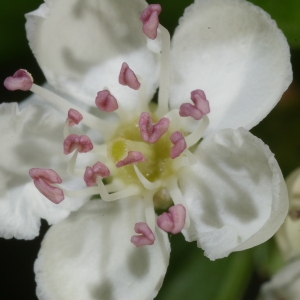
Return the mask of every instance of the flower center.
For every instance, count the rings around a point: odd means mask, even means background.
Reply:
[[[173,174],[172,161],[170,155],[170,151],[172,146],[170,139],[171,132],[169,130],[159,138],[159,140],[154,143],[149,143],[144,141],[141,136],[141,135],[137,117],[135,119],[127,123],[120,123],[119,127],[116,131],[117,133],[108,144],[107,150],[108,156],[115,163],[123,159],[127,156],[129,151],[137,151],[142,153],[145,158],[144,162],[139,162],[137,166],[142,175],[151,182],[154,182],[160,179],[164,179],[169,177]],[[116,169],[115,176],[117,177],[127,184],[141,184],[140,180],[137,176],[133,164],[129,164]],[[154,121],[156,119],[153,115]]]

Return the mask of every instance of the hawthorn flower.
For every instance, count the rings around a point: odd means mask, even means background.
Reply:
[[[300,281],[300,259],[289,262],[272,277],[271,281],[264,284],[261,289],[260,294],[260,300],[298,300],[299,296],[300,288],[299,289]]]
[[[103,0],[94,1],[54,0],[41,5],[39,9],[27,15],[26,29],[30,45],[49,83],[66,98],[34,84],[31,75],[25,70],[19,70],[5,81],[5,86],[11,90],[19,89],[30,90],[64,114],[64,121],[48,106],[36,104],[36,100],[18,113],[15,106],[2,105],[2,113],[8,123],[4,132],[5,138],[12,136],[13,143],[5,145],[2,157],[12,156],[6,164],[11,176],[4,181],[5,196],[1,200],[0,205],[6,207],[6,213],[1,216],[4,237],[32,238],[37,235],[39,219],[44,217],[52,226],[44,239],[35,267],[38,298],[43,299],[154,299],[161,285],[168,265],[170,247],[167,235],[182,232],[187,241],[196,241],[210,259],[222,258],[234,251],[244,250],[266,241],[277,231],[287,213],[287,193],[282,174],[274,156],[266,145],[248,131],[267,115],[277,102],[292,80],[289,49],[285,37],[268,15],[257,7],[243,0],[199,0],[187,8],[173,37],[171,46],[168,31],[159,23],[160,5],[148,5],[142,0],[119,1]],[[42,150],[42,139],[46,140],[50,146]],[[159,87],[157,101],[150,102]],[[18,194],[15,207],[11,198]],[[28,168],[29,176],[25,178],[24,168]],[[31,192],[35,200],[30,203]],[[165,211],[157,216],[155,211]],[[25,206],[19,211],[20,203]]]
[[[286,180],[286,184],[288,189],[289,201],[289,212],[284,222],[278,231],[275,236],[276,238],[277,244],[285,260],[291,260],[300,255],[300,250],[299,234],[300,224],[300,203],[299,199],[300,191],[300,169],[298,168],[289,175]]]
[[[300,247],[299,232],[300,226],[299,215],[300,176],[300,169],[298,168],[287,177],[286,181],[290,203],[289,214],[275,236],[278,247],[286,263],[271,279],[270,281],[263,284],[260,293],[260,299],[271,300],[277,300],[281,299],[296,300],[299,298],[300,288]]]

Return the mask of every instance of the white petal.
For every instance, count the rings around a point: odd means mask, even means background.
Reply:
[[[142,23],[139,19],[140,14],[147,4],[144,0],[100,0],[94,1],[88,0],[84,1],[70,0],[52,0],[43,5],[37,10],[26,15],[27,20],[26,28],[30,46],[36,57],[49,83],[59,90],[69,94],[79,100],[95,106],[95,98],[98,91],[108,88],[121,104],[127,108],[135,107],[139,100],[149,101],[156,89],[158,80],[158,56],[147,49],[147,39],[142,32]],[[142,92],[135,91],[126,86],[121,86],[118,82],[119,73],[123,62],[127,62],[129,66],[136,74],[141,81],[142,87],[146,90]]]
[[[186,202],[191,219],[191,227],[184,233],[187,241],[198,240],[198,246],[204,249],[207,256],[211,259],[221,258],[232,252],[246,249],[257,245],[267,240],[276,232],[286,216],[288,207],[288,198],[286,188],[282,174],[277,162],[267,146],[260,140],[241,127],[236,131],[229,129],[222,130],[217,134],[205,138],[198,147],[195,154],[198,158],[198,162],[195,166],[188,168],[180,174],[179,184]]]
[[[177,107],[184,102],[192,102],[188,99],[192,90],[203,89],[210,103],[211,112],[209,116],[211,123],[206,134],[218,131],[223,128],[235,128],[242,127],[250,129],[261,121],[277,103],[292,80],[292,74],[289,47],[285,37],[267,13],[247,1],[241,0],[196,0],[194,4],[187,8],[174,35],[172,56],[173,78],[171,89],[171,107]]]
[[[0,114],[1,140],[0,155],[1,159],[0,178],[0,236],[6,238],[31,239],[38,235],[40,224],[40,218],[44,218],[51,224],[59,221],[68,216],[69,212],[76,209],[83,204],[84,199],[65,199],[61,204],[57,205],[53,203],[43,196],[35,187],[28,173],[29,169],[34,167],[43,168],[53,168],[62,178],[64,184],[75,185],[75,181],[72,182],[66,172],[66,165],[67,159],[62,152],[62,144],[63,138],[62,134],[64,122],[60,116],[52,111],[46,106],[29,106],[19,111],[16,103],[12,104],[5,103],[0,105]]]
[[[262,286],[260,294],[261,298],[258,299],[269,300],[285,299],[290,300],[299,300],[300,288],[300,261],[299,259],[295,261],[292,261],[287,265],[280,270],[272,277],[271,281],[266,283]]]
[[[293,219],[288,215],[285,221],[275,235],[277,243],[281,252],[286,260],[291,259],[295,257],[300,255],[300,244],[299,239],[300,219]],[[296,211],[300,211],[300,201],[299,197],[300,193],[300,169],[298,168],[291,174],[290,174],[286,180],[288,191],[290,204],[289,209],[290,212]]]
[[[137,248],[130,242],[131,236],[135,234],[133,230],[135,222],[145,221],[143,203],[140,199],[127,199],[108,203],[101,200],[91,201],[78,211],[60,223],[51,227],[44,239],[35,267],[37,286],[37,294],[40,300],[52,299],[61,300],[69,300],[82,299],[86,300],[105,299],[120,299],[124,300],[143,299],[153,299],[160,288],[169,262],[170,247],[167,235],[159,230],[156,231],[156,240],[154,245]]]

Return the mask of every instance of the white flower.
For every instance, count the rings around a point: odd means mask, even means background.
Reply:
[[[300,243],[299,239],[300,221],[300,203],[299,199],[300,191],[300,169],[298,168],[289,175],[286,180],[286,184],[288,189],[289,201],[289,213],[287,217],[275,236],[276,238],[277,244],[285,260],[295,259],[294,258],[300,255]]]
[[[60,222],[50,228],[43,242],[35,267],[38,298],[46,299],[154,299],[161,285],[168,265],[170,248],[166,231],[174,234],[182,231],[187,241],[196,240],[209,258],[216,259],[252,247],[269,239],[283,222],[288,206],[286,187],[279,167],[268,147],[247,131],[262,120],[275,105],[292,80],[289,49],[285,38],[276,25],[264,11],[243,0],[199,0],[187,8],[174,35],[171,48],[168,31],[157,22],[160,6],[149,6],[139,21],[140,14],[148,6],[144,0],[100,0],[96,1],[60,0],[47,0],[39,9],[27,15],[26,27],[30,45],[49,83],[74,101],[69,102],[47,90],[33,84],[27,72],[21,70],[6,81],[6,86],[12,89],[25,86],[69,116],[64,126],[57,113],[45,106],[30,106],[19,112],[12,105],[1,105],[3,140],[13,140],[2,148],[2,157],[8,157],[2,177],[2,197],[0,201],[0,215],[1,233],[4,237],[32,238],[37,235],[39,219],[44,217],[50,224]],[[159,85],[157,111],[150,101]],[[156,219],[154,207],[170,209]],[[69,123],[79,123],[81,114],[83,118],[74,133],[70,134]],[[64,139],[65,155],[75,151],[68,163],[62,152]],[[87,201],[92,194],[99,194],[103,200]],[[69,213],[81,206],[79,210],[62,221]],[[34,184],[51,202],[35,190]],[[77,129],[89,137],[79,137]],[[26,174],[29,169],[34,182]],[[101,179],[108,176],[105,186]],[[44,148],[42,138],[49,144]]]
[[[299,219],[300,215],[299,197],[300,193],[300,169],[298,168],[287,177],[286,181],[290,203],[289,210],[289,214],[275,236],[277,244],[282,255],[286,262],[286,263],[271,279],[271,280],[263,285],[260,292],[260,299],[269,300],[298,300],[300,292],[300,241],[299,237],[300,233],[300,223]]]
[[[292,260],[281,269],[273,276],[271,281],[264,284],[261,289],[260,294],[260,298],[258,299],[265,300],[298,300],[300,291],[300,262],[299,258],[296,260]]]

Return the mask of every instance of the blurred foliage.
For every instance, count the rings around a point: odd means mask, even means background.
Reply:
[[[195,243],[186,243],[181,235],[171,237],[172,251],[170,265],[162,288],[156,300],[179,300],[183,299],[196,300],[217,300],[254,299],[259,287],[259,280],[265,280],[280,267],[282,261],[273,241],[264,244],[250,250],[232,254],[227,258],[211,262],[204,256],[203,251],[197,248]],[[300,52],[296,49],[300,48],[300,0],[252,0],[252,2],[266,10],[276,21],[285,34],[292,49],[292,61],[295,74],[295,79],[291,87],[277,106],[252,132],[270,146],[276,157],[286,177],[294,169],[300,165],[300,88],[299,84]],[[18,68],[25,68],[34,74],[35,80],[38,84],[43,82],[44,78],[28,46],[24,27],[25,21],[24,14],[37,8],[43,2],[40,0],[0,0],[0,42],[1,82],[9,74],[13,73]],[[12,256],[9,262],[0,262],[0,272],[6,276],[0,280],[0,299],[18,299],[13,288],[17,275],[22,298],[31,299],[35,297],[33,269],[33,263],[38,251],[40,242],[47,227],[44,222],[41,237],[33,242],[5,241],[0,241],[0,253],[2,257]],[[155,0],[148,3],[159,3],[164,7],[161,16],[161,23],[173,33],[179,18],[183,14],[185,7],[191,4],[192,0]],[[0,87],[1,102],[17,101],[26,98],[29,93],[18,92],[10,93]],[[25,257],[24,247],[30,247],[31,254]],[[254,268],[259,279],[254,280],[252,276]],[[24,255],[18,255],[21,250]]]
[[[196,242],[190,243],[186,243],[184,239],[180,234],[176,236],[171,236],[171,242],[172,248],[170,265],[163,286],[158,295],[155,299],[160,300],[186,299],[203,300],[224,300],[241,299],[252,274],[253,269],[252,250],[245,251],[231,254],[228,258],[211,261],[205,257],[203,251],[196,246]]]

